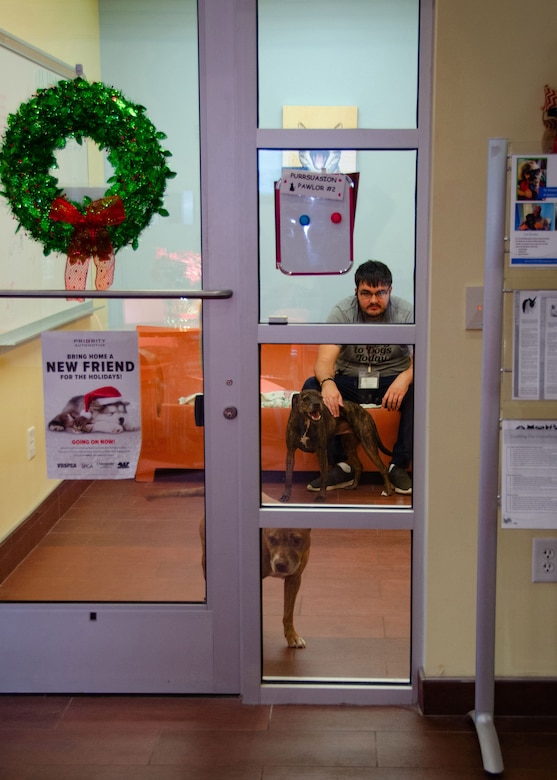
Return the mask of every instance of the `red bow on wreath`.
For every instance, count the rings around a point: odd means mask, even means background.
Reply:
[[[110,196],[91,202],[83,215],[74,205],[63,198],[56,198],[51,205],[49,216],[53,221],[64,222],[74,225],[74,231],[69,245],[65,273],[65,288],[73,290],[85,290],[90,259],[92,256],[96,267],[95,285],[97,290],[106,290],[111,286],[114,276],[115,256],[110,237],[106,228],[124,222],[125,212],[122,200],[119,196]]]

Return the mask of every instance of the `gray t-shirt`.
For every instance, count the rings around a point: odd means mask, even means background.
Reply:
[[[364,344],[366,345],[339,345],[341,350],[336,365],[336,372],[356,377],[363,368],[383,376],[396,375],[409,368],[411,362],[412,348],[408,345]],[[351,295],[344,299],[334,306],[327,318],[327,323],[368,323],[372,325],[377,322],[386,323],[407,323],[414,324],[413,305],[398,296],[391,296],[389,306],[380,320],[370,319],[363,314],[358,304],[356,295]]]

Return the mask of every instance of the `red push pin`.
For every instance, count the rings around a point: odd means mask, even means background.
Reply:
[[[342,220],[342,216],[339,212],[335,212],[333,213],[332,213],[330,218],[333,223],[336,224],[340,223]]]

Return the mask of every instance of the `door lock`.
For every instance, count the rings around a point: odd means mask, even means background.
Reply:
[[[226,419],[231,420],[236,418],[238,413],[238,411],[236,407],[230,406],[232,407],[227,407],[223,410],[223,414]]]

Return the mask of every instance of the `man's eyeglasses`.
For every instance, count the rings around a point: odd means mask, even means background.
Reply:
[[[358,294],[362,299],[366,300],[370,300],[373,298],[382,299],[386,298],[389,294],[390,290],[388,289],[380,289],[374,292],[366,290],[358,290]]]

